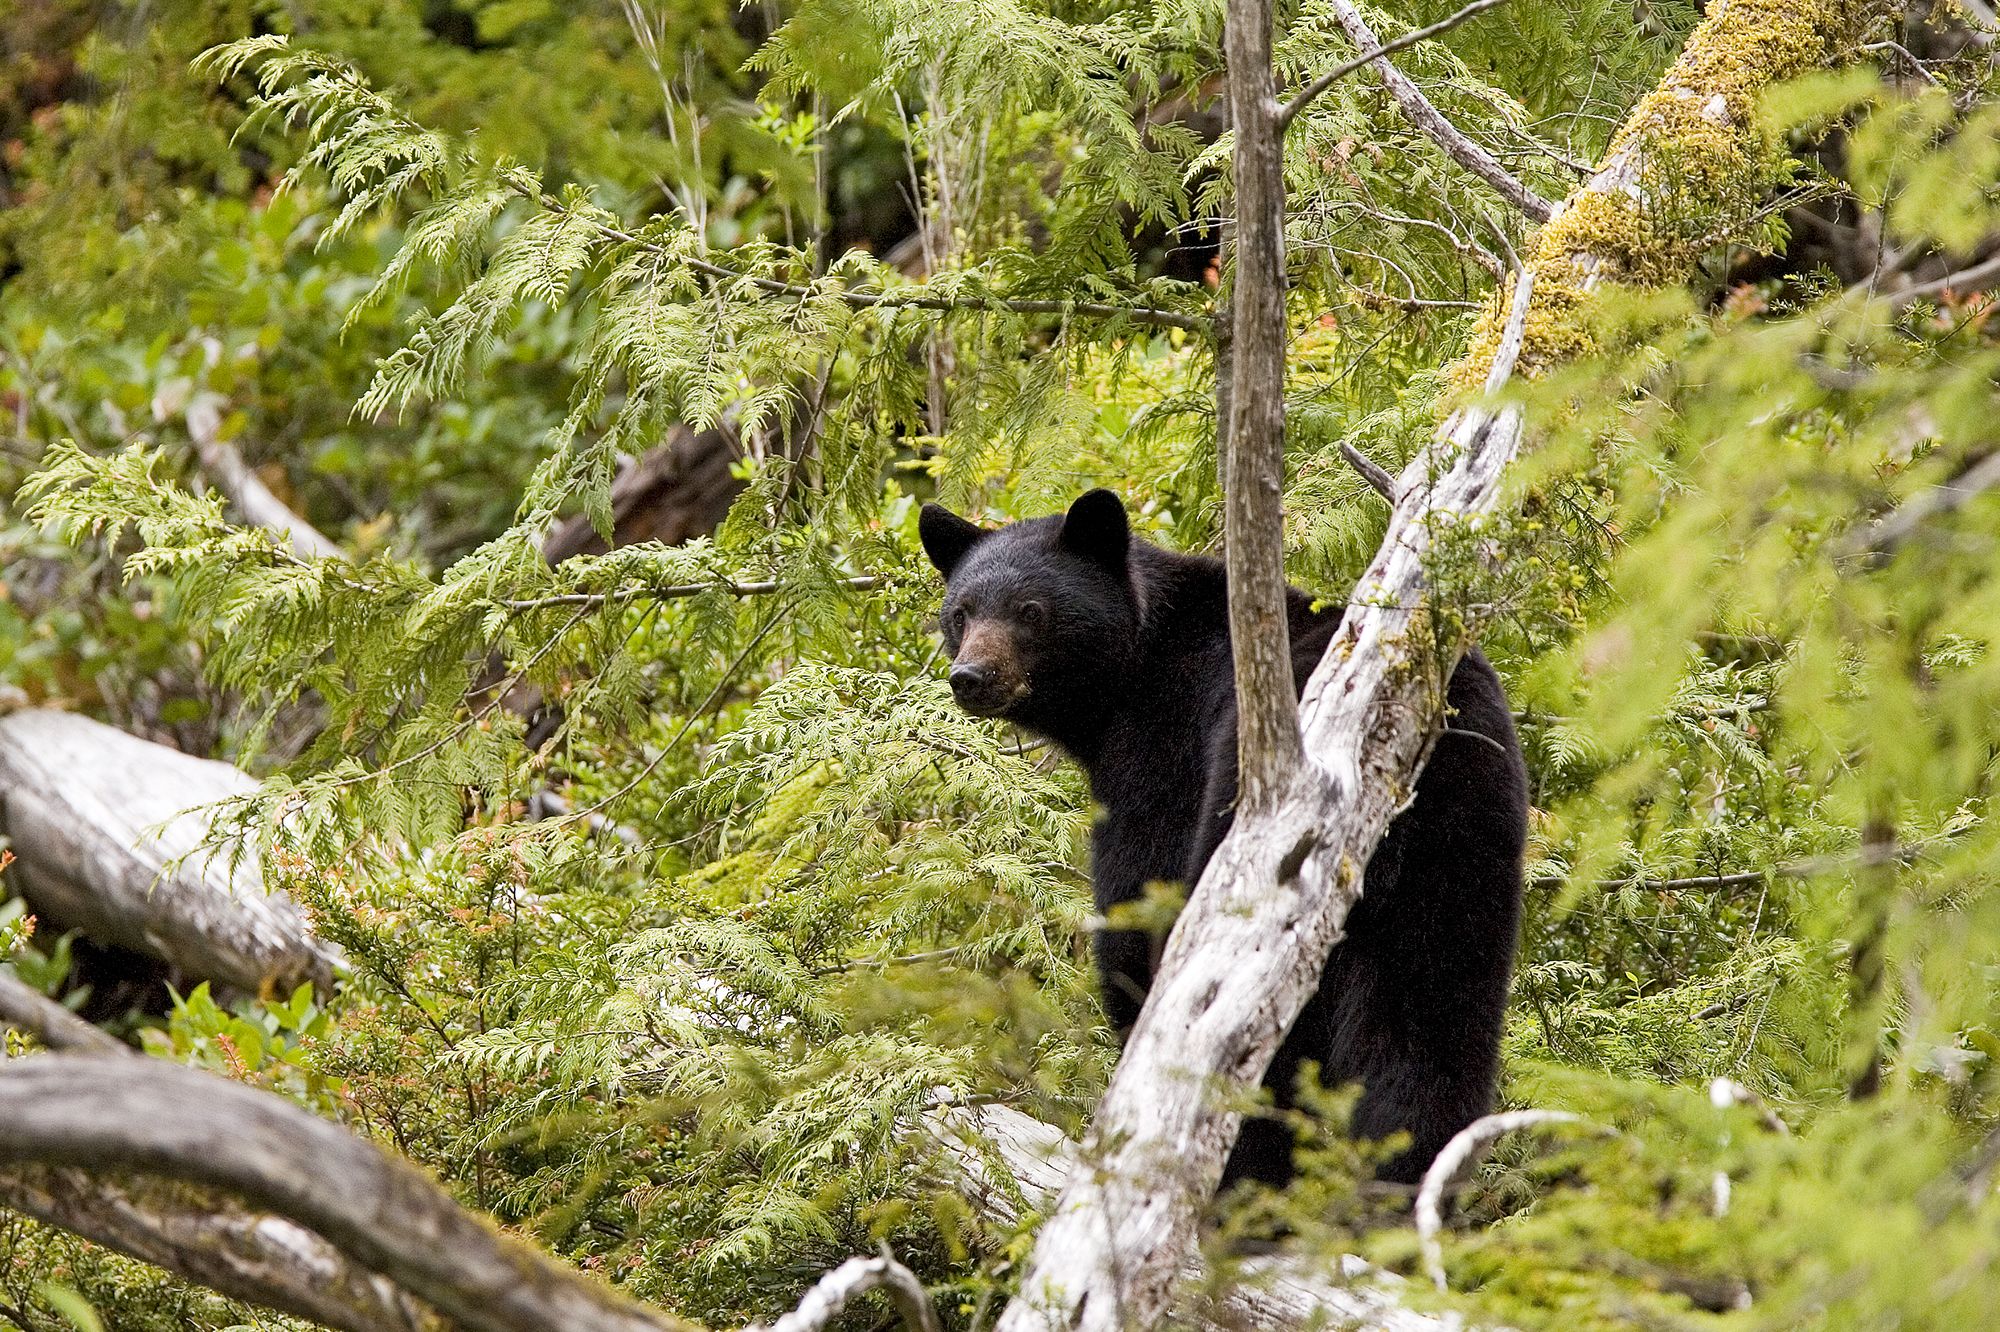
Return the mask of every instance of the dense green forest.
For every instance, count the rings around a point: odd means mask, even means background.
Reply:
[[[578,0],[20,0],[0,6],[0,986],[0,1329],[738,1327],[1030,1326],[1034,1284],[1076,1254],[1035,1240],[1050,1215],[1103,1223],[1105,1262],[1157,1266],[1129,1321],[1209,1328],[1981,1328],[2000,1301],[2000,836],[1986,805],[2000,764],[2000,332],[2000,21],[1986,2],[1433,0],[1363,9],[1344,0]],[[1284,574],[1322,599],[1402,626],[1315,677],[1372,680],[1367,725],[1308,703],[1304,771],[1367,777],[1344,884],[1445,718],[1412,681],[1476,641],[1505,682],[1531,779],[1525,910],[1504,1038],[1504,1109],[1437,1203],[1371,1179],[1380,1151],[1341,1134],[1354,1089],[1306,1087],[1300,1179],[1211,1198],[1220,1152],[1193,1145],[1171,1245],[1136,1255],[1084,1203],[1183,1184],[1114,1173],[1150,1064],[1118,1068],[1092,965],[1088,787],[1057,747],[953,706],[918,507],[934,499],[991,527],[1113,488],[1147,541],[1211,555],[1281,479]],[[1259,272],[1231,23],[1268,24],[1281,269]],[[1195,947],[1258,883],[1211,868],[1120,912]],[[889,1285],[805,1318],[816,1281],[862,1267]],[[135,869],[121,860],[189,805],[195,834]],[[1197,1063],[1219,1107],[1245,1110],[1249,1070]],[[1498,482],[1435,504],[1480,455]]]

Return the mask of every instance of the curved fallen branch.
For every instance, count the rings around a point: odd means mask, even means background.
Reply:
[[[418,1168],[270,1093],[155,1059],[47,1055],[0,1065],[0,1164],[39,1171],[68,1167],[81,1172],[130,1171],[218,1190],[311,1233],[369,1273],[378,1274],[470,1332],[685,1332],[686,1324],[646,1307],[512,1238],[465,1210]]]
[[[418,1332],[424,1322],[417,1307],[388,1281],[355,1267],[322,1239],[281,1218],[246,1209],[226,1198],[192,1198],[186,1186],[144,1179],[103,1180],[82,1169],[32,1165],[0,1171],[0,1205],[239,1300],[311,1320],[343,1332]],[[116,1057],[128,1068],[140,1065],[136,1052],[15,979],[0,974],[0,1023],[30,1032],[49,1049]]]
[[[929,1297],[915,1273],[886,1254],[873,1258],[852,1258],[821,1278],[793,1311],[772,1323],[768,1329],[754,1326],[745,1332],[820,1332],[856,1298],[873,1290],[883,1290],[894,1307],[904,1327],[914,1332],[940,1332],[937,1316]]]
[[[49,1049],[62,1049],[106,1055],[129,1054],[129,1047],[15,977],[0,972],[0,1028],[9,1028],[29,1034]]]
[[[1439,1236],[1442,1226],[1442,1201],[1446,1187],[1496,1142],[1511,1132],[1540,1125],[1585,1122],[1570,1112],[1526,1109],[1483,1116],[1457,1133],[1439,1153],[1423,1177],[1415,1203],[1415,1224],[1420,1240],[1425,1271],[1439,1291],[1447,1287]]]
[[[193,978],[213,980],[254,994],[267,988],[288,991],[306,980],[329,991],[336,961],[289,899],[266,892],[254,853],[235,857],[207,848],[210,824],[199,806],[255,790],[255,780],[228,764],[192,757],[78,715],[33,708],[0,718],[0,823],[17,857],[9,881],[37,911],[103,942],[157,957]]]

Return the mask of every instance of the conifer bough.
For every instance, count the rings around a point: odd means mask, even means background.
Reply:
[[[1494,509],[1503,472],[1520,444],[1519,413],[1475,405],[1453,415],[1403,474],[1388,533],[1303,697],[1303,736],[1277,736],[1273,753],[1244,753],[1245,781],[1284,782],[1269,804],[1246,803],[1175,924],[1148,1000],[1096,1116],[1081,1159],[1043,1229],[999,1332],[1101,1332],[1159,1325],[1241,1116],[1224,1107],[1256,1086],[1305,1001],[1361,887],[1364,867],[1426,756],[1438,724],[1442,681],[1477,626],[1473,612],[1449,624],[1407,611],[1433,590],[1425,570],[1439,530]],[[1727,0],[1714,4],[1656,90],[1634,108],[1594,177],[1563,203],[1539,235],[1517,296],[1532,283],[1533,301],[1490,310],[1456,381],[1497,388],[1515,354],[1527,372],[1589,351],[1578,316],[1593,287],[1607,280],[1654,286],[1683,281],[1704,243],[1687,228],[1649,226],[1650,168],[1671,161],[1678,204],[1732,224],[1750,216],[1769,177],[1752,110],[1761,89],[1825,66],[1845,53],[1868,7],[1853,1]],[[1274,161],[1277,126],[1266,58],[1272,10],[1267,0],[1230,0],[1225,23],[1237,137],[1239,229],[1249,208],[1283,205],[1244,191],[1244,162]],[[1236,563],[1237,516],[1274,515],[1281,451],[1238,426],[1282,407],[1233,402],[1226,455],[1234,604],[1240,569],[1276,582],[1279,569]],[[1283,363],[1243,366],[1243,358],[1283,356],[1282,295],[1244,292],[1246,283],[1283,281],[1265,261],[1245,268],[1240,229],[1233,392],[1276,393]],[[1283,718],[1289,673],[1267,669],[1237,677],[1245,717]],[[1246,327],[1245,317],[1279,320],[1277,331]],[[1268,600],[1273,585],[1246,594]]]

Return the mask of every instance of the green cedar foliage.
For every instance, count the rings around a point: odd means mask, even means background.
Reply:
[[[736,131],[779,157],[725,225],[720,159],[677,157],[650,195],[568,111],[551,140],[451,121],[418,66],[364,78],[357,39],[252,38],[204,62],[253,113],[239,140],[295,167],[278,202],[190,207],[255,302],[198,306],[226,355],[169,336],[149,361],[40,310],[35,353],[113,394],[221,391],[274,422],[271,361],[234,355],[263,327],[294,335],[318,465],[298,470],[357,558],[303,565],[187,483],[173,433],[130,450],[59,445],[21,497],[45,532],[118,555],[155,624],[248,719],[230,734],[273,773],[237,821],[354,966],[329,1012],[186,996],[154,1044],[302,1097],[434,1168],[467,1198],[640,1294],[721,1324],[783,1309],[822,1268],[884,1236],[916,1258],[958,1320],[1006,1283],[1016,1246],[929,1179],[907,1126],[929,1105],[996,1098],[1077,1130],[1109,1068],[1083,950],[1085,799],[1070,769],[949,707],[927,621],[936,590],[914,547],[914,499],[936,493],[991,520],[1050,510],[1090,483],[1118,483],[1148,536],[1189,549],[1214,541],[1213,350],[1200,323],[1218,292],[1154,262],[1227,214],[1227,143],[1196,128],[1218,68],[1219,6],[813,2],[786,9],[739,77],[759,101]],[[1454,1302],[1512,1327],[1979,1325],[1998,1296],[1990,1270],[1996,940],[1987,803],[1996,709],[1993,499],[1940,490],[1988,458],[1994,355],[1984,300],[1945,293],[1901,309],[1819,272],[1733,285],[1741,247],[1784,243],[1787,203],[1839,194],[1884,222],[1894,258],[1956,263],[1993,231],[1990,69],[1971,55],[1935,67],[1936,90],[1853,74],[1786,91],[1768,111],[1802,161],[1748,236],[1718,237],[1707,290],[1602,304],[1589,358],[1522,388],[1539,442],[1515,482],[1516,510],[1442,556],[1437,586],[1496,607],[1486,646],[1510,680],[1536,784],[1529,913],[1509,1035],[1508,1102],[1577,1111],[1588,1124],[1508,1139],[1476,1180],[1445,1246]],[[1375,546],[1382,509],[1337,453],[1344,439],[1393,467],[1428,437],[1449,364],[1518,229],[1359,73],[1315,102],[1291,134],[1291,560],[1299,581],[1336,599]],[[1445,111],[1548,197],[1561,197],[1694,20],[1693,6],[1512,3],[1398,59]],[[544,564],[538,534],[559,514],[604,514],[613,464],[679,422],[729,418],[745,430],[748,490],[712,540]],[[1247,1197],[1224,1236],[1255,1231],[1416,1269],[1413,1239],[1354,1179],[1364,1153],[1322,1136],[1313,1175],[1286,1199]],[[841,147],[864,133],[897,145],[934,236],[922,283],[827,231],[842,190],[902,188]],[[535,753],[481,676],[493,654],[563,707],[563,729]],[[1352,51],[1311,0],[1283,9],[1279,61],[1294,84]],[[71,1284],[138,1325],[180,1294],[99,1260]],[[436,507],[377,538],[367,521],[440,491],[481,508]],[[38,1233],[19,1249],[61,1277],[75,1247]],[[1948,496],[1888,549],[1874,520]],[[483,31],[533,31],[533,6],[486,6]],[[399,471],[383,439],[423,441],[431,464]],[[1386,34],[1448,13],[1440,3],[1374,19]],[[551,785],[571,812],[530,822],[523,805]],[[1761,1104],[1715,1105],[1712,1078],[1741,1083]],[[294,761],[278,739],[303,711],[315,722]],[[452,55],[484,87],[513,67]]]

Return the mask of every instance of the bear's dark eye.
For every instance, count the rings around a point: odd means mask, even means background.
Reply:
[[[1037,601],[1028,601],[1021,604],[1017,613],[1022,623],[1029,627],[1042,627],[1047,619],[1047,609],[1044,603]]]
[[[961,606],[951,610],[948,615],[948,622],[952,632],[962,636],[967,620],[966,610]]]

